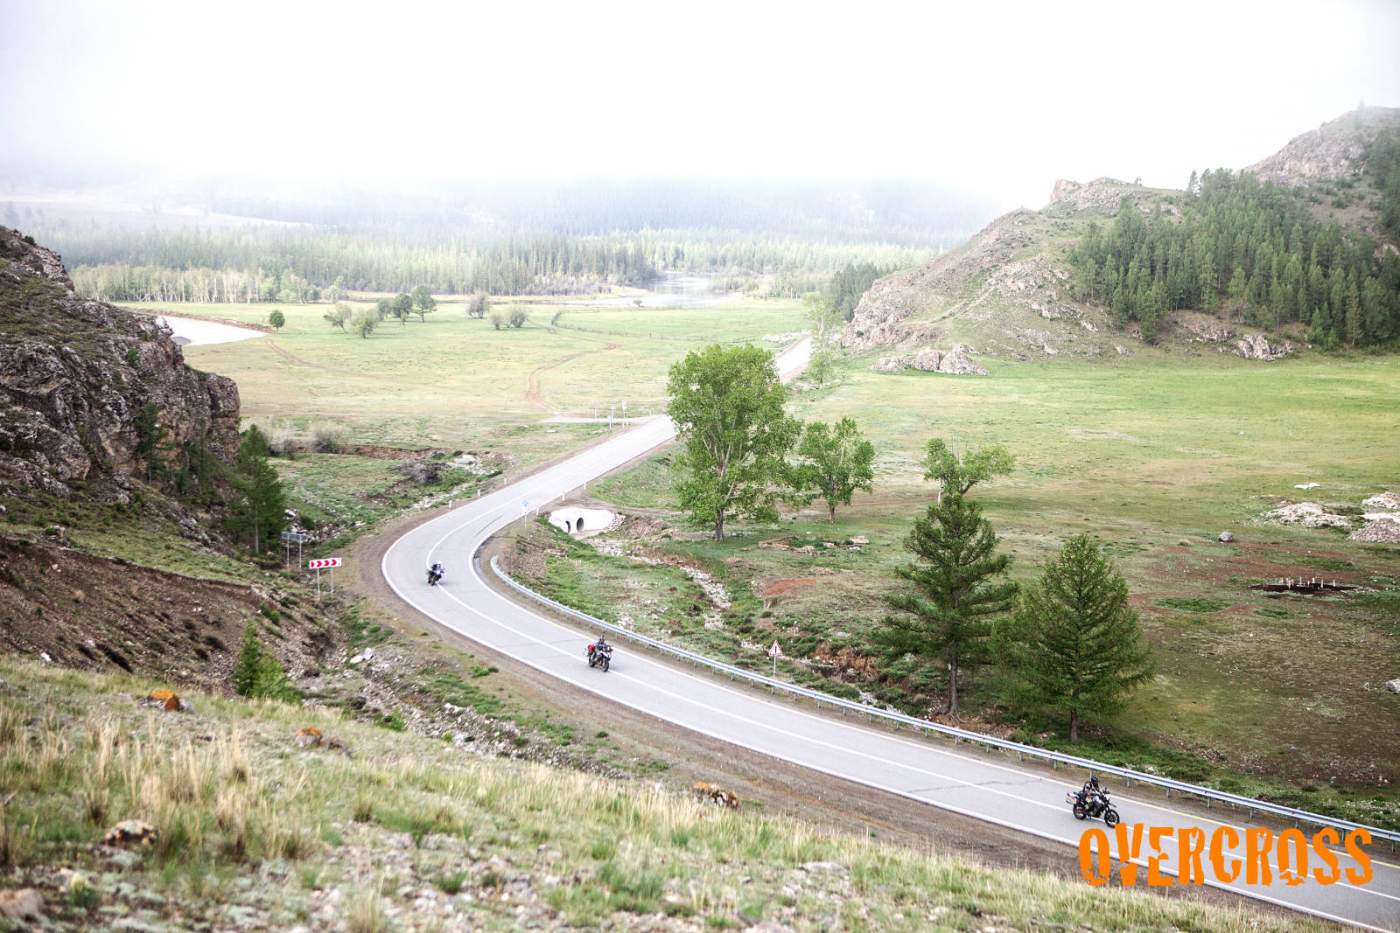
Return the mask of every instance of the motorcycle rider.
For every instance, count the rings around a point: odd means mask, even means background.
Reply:
[[[600,635],[595,643],[588,645],[588,652],[590,660],[595,656],[610,648],[604,635]]]
[[[445,574],[445,568],[441,562],[435,562],[429,570],[430,582],[435,582],[441,579]]]
[[[1096,798],[1101,797],[1104,793],[1095,775],[1091,775],[1078,793],[1078,797],[1081,803],[1087,806],[1091,804]]]

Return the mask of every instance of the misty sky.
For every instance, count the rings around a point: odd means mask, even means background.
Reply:
[[[1057,176],[1084,180],[1104,174],[1180,188],[1193,167],[1242,167],[1360,102],[1400,107],[1400,2],[1083,4],[1019,3],[612,3],[608,2],[376,3],[77,3],[0,0],[0,164],[101,165],[179,178],[226,174],[365,187],[416,189],[445,178],[625,176],[808,178],[912,178],[989,193],[1001,206],[1040,206]]]

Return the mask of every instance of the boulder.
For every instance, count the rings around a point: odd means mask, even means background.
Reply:
[[[944,355],[942,351],[931,348],[925,348],[917,353],[908,365],[917,370],[929,372],[935,372],[940,371],[940,366]]]
[[[1222,531],[1218,536],[1218,541],[1222,543],[1229,543],[1235,541],[1235,536],[1230,531]]]
[[[987,375],[989,371],[972,360],[968,353],[968,348],[958,345],[943,355],[938,367],[939,373],[956,374],[966,374]]]
[[[901,372],[906,368],[908,361],[906,357],[900,356],[889,356],[879,359],[872,367],[873,371],[888,374]]]
[[[0,917],[10,921],[37,921],[42,919],[44,902],[38,891],[32,888],[23,888],[14,890],[0,890]]]
[[[303,748],[320,746],[323,741],[323,736],[321,730],[314,726],[306,726],[299,730],[295,735],[294,740],[297,746]]]
[[[160,835],[156,827],[142,820],[127,820],[118,823],[107,832],[102,840],[104,845],[122,848],[139,848],[154,844]]]
[[[1400,694],[1400,677],[1384,683],[1387,690],[1393,693]]]
[[[185,711],[189,708],[188,704],[174,692],[168,689],[161,688],[152,691],[143,699],[143,705],[161,709],[171,712]]]
[[[1272,345],[1263,334],[1248,334],[1235,343],[1235,354],[1246,359],[1266,361],[1274,361],[1290,355],[1295,349],[1291,342],[1286,341],[1281,345]]]

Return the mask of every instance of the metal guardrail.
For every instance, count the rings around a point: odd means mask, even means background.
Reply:
[[[506,585],[528,598],[588,625],[646,646],[661,653],[736,679],[822,704],[963,741],[1061,765],[1082,768],[1094,773],[1112,775],[1129,782],[1139,782],[1164,789],[1169,797],[1172,791],[1204,799],[1208,803],[1217,802],[1254,812],[1265,813],[1292,821],[1347,830],[1363,829],[1376,839],[1400,844],[1400,833],[1176,780],[1048,750],[911,716],[838,697],[721,662],[633,631],[582,612],[534,591],[515,580],[499,567],[499,556],[490,559],[491,570]]]

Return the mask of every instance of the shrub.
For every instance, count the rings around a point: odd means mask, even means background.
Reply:
[[[285,702],[299,702],[300,694],[291,683],[280,661],[274,656],[264,652],[258,635],[256,622],[250,622],[245,628],[242,642],[232,675],[234,689],[240,695],[257,699],[270,699]]]
[[[346,428],[340,425],[331,423],[317,423],[311,429],[313,449],[319,452],[330,453],[337,453],[342,451],[348,443],[349,435]]]
[[[529,320],[529,313],[525,308],[517,306],[510,309],[508,320],[509,326],[513,328],[520,328]]]
[[[500,309],[493,309],[490,314],[490,321],[494,329],[499,330],[503,329],[507,324],[509,317],[505,311]]]

